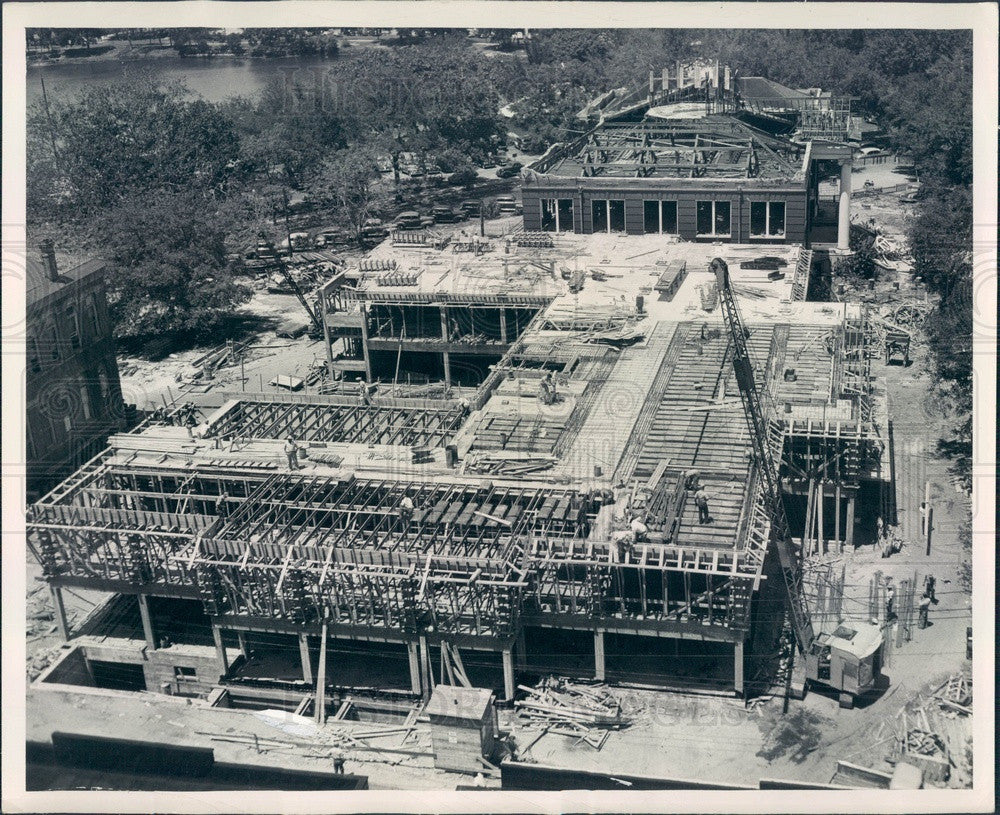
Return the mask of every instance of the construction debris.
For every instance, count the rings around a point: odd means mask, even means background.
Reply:
[[[563,677],[546,677],[535,689],[520,685],[517,689],[526,694],[525,698],[515,701],[515,707],[522,719],[541,723],[547,732],[576,738],[578,743],[586,743],[599,751],[608,737],[609,731],[627,727],[631,720],[623,715],[620,702],[601,685],[588,686],[573,682]],[[593,734],[594,729],[604,732]]]

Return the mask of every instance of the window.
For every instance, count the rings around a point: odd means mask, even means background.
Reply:
[[[625,232],[625,200],[593,200],[592,204],[593,232]]]
[[[66,320],[70,333],[70,344],[73,349],[78,349],[80,346],[80,328],[78,315],[74,306],[68,306],[65,312]]]
[[[541,231],[557,231],[557,212],[555,199],[541,199]]]
[[[197,674],[195,668],[189,667],[175,666],[174,670],[175,680],[178,682],[192,682],[197,681]]]
[[[592,232],[608,232],[608,202],[603,200],[594,200],[592,203]]]
[[[37,340],[33,337],[29,341],[28,348],[29,366],[31,373],[37,373],[41,371],[40,351]]]
[[[574,228],[573,199],[558,199],[557,204],[557,232],[572,232]]]
[[[644,204],[644,233],[654,233],[677,234],[677,201],[664,201],[646,200]]]
[[[697,234],[701,236],[721,236],[728,237],[731,233],[730,208],[730,201],[697,201],[697,219],[696,224]]]
[[[90,420],[91,416],[91,412],[90,397],[88,387],[84,384],[79,387],[82,411],[85,420]]]
[[[50,344],[50,353],[52,360],[57,360],[60,358],[59,335],[56,327],[54,323],[50,323],[47,333],[50,339],[48,340]]]
[[[564,232],[573,231],[573,199],[541,199],[541,230],[546,231]]]
[[[752,202],[750,206],[750,237],[783,237],[785,233],[785,202]]]
[[[677,234],[677,201],[661,201],[661,231],[665,234]]]
[[[91,319],[94,331],[95,338],[100,336],[101,332],[101,326],[100,309],[98,295],[95,293],[91,295],[90,304]]]

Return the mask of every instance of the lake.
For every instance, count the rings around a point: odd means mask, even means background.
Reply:
[[[187,58],[166,56],[122,61],[112,59],[98,60],[40,66],[27,66],[27,99],[29,106],[41,97],[41,76],[50,97],[71,97],[93,85],[126,79],[149,71],[166,81],[181,82],[195,95],[211,102],[218,102],[241,96],[252,96],[265,87],[266,83],[274,76],[305,78],[313,73],[331,69],[345,58],[326,60],[316,57],[265,58],[252,59],[228,57],[204,58]]]

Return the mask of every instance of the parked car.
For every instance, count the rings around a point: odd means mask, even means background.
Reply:
[[[351,243],[353,238],[352,234],[349,230],[343,229],[335,229],[331,230],[326,230],[317,237],[322,240],[324,246],[332,246],[345,245]]]
[[[513,196],[500,196],[495,199],[498,212],[504,216],[518,214],[519,210],[519,206]]]
[[[359,236],[359,242],[363,248],[373,248],[383,241],[388,236],[389,232],[387,228],[383,226],[374,226],[372,227],[363,228]]]
[[[431,214],[435,223],[455,223],[464,220],[465,214],[460,210],[455,210],[448,206],[444,205],[437,205],[432,208]]]
[[[479,200],[466,200],[461,203],[460,208],[466,217],[479,217],[481,210],[481,204]]]
[[[403,230],[417,229],[421,228],[421,218],[420,213],[414,210],[401,212],[396,219],[396,228]]]
[[[504,164],[497,168],[496,173],[497,177],[502,178],[510,178],[518,174],[521,170],[523,166],[520,162],[515,161]]]
[[[433,226],[435,222],[433,216],[427,215],[425,216],[420,216],[420,228],[428,228]]]

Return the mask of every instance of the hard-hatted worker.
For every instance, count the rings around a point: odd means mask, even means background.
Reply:
[[[685,488],[689,490],[697,490],[700,486],[700,474],[699,470],[695,468],[691,468],[684,472]]]
[[[227,492],[223,491],[218,497],[215,505],[216,515],[220,518],[224,520],[229,517],[229,508],[228,503],[229,497]]]
[[[404,495],[399,505],[399,516],[401,525],[404,531],[408,530],[411,521],[413,517],[415,505],[412,499],[409,495]]]
[[[709,512],[708,497],[704,487],[699,486],[694,496],[694,500],[699,512],[699,523],[710,523],[712,519]]]
[[[918,604],[918,625],[920,629],[925,629],[928,625],[928,616],[929,610],[932,600],[926,589],[925,590]]]
[[[924,584],[925,588],[925,593],[930,599],[931,603],[937,604],[936,593],[935,595],[936,580],[933,575],[929,574],[925,576]]]
[[[636,515],[632,521],[630,526],[635,543],[648,541],[648,528],[644,521],[644,517],[640,515]]]
[[[370,391],[367,382],[363,380],[359,380],[358,386],[359,402],[363,405],[367,405],[371,403]]]
[[[284,446],[284,451],[287,457],[288,463],[288,467],[293,470],[296,470],[300,468],[298,461],[298,454],[299,448],[293,438],[289,437]]]

